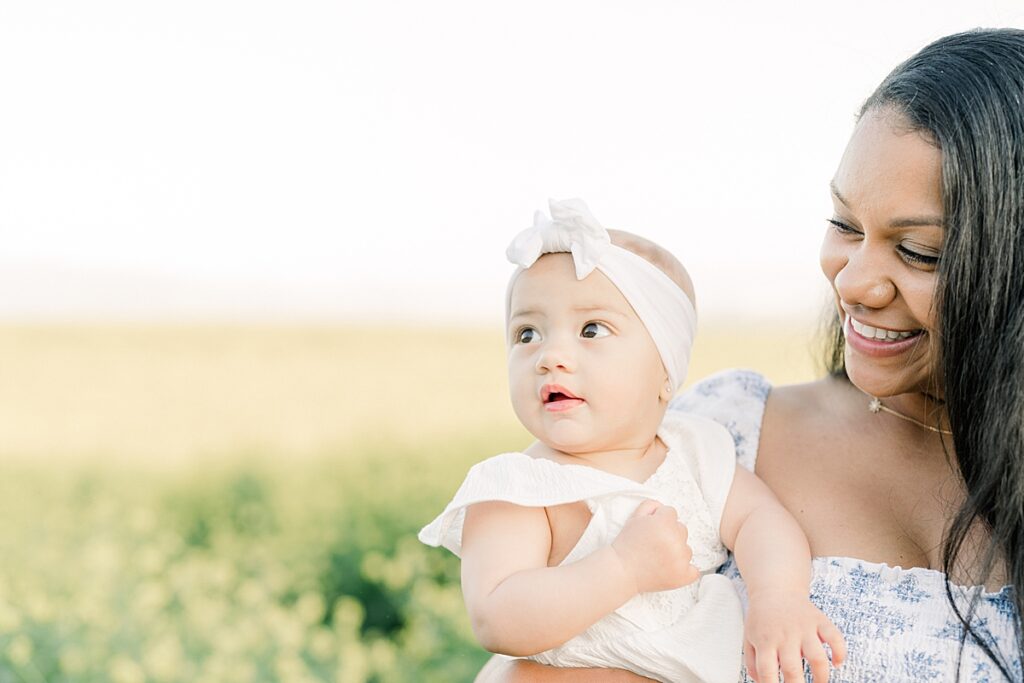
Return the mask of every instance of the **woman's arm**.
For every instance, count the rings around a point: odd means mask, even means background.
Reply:
[[[652,680],[624,670],[579,668],[556,668],[546,666],[527,660],[492,657],[475,678],[475,683],[530,683],[534,682],[569,683],[647,683]]]
[[[576,562],[555,567],[547,567],[551,544],[550,528],[545,510],[500,502],[479,503],[468,508],[462,534],[462,590],[474,632],[482,646],[491,651],[516,656],[529,656],[561,645],[640,592],[664,590],[684,585],[698,578],[697,570],[690,565],[691,553],[686,543],[686,528],[678,522],[675,510],[652,501],[643,501],[613,543]]]

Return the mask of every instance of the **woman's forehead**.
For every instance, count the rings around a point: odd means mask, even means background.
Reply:
[[[855,212],[881,209],[906,215],[899,220],[920,222],[924,218],[941,220],[942,210],[941,169],[941,151],[919,133],[910,129],[890,112],[876,112],[872,110],[866,113],[856,127],[842,158],[831,185],[833,197],[841,204]]]

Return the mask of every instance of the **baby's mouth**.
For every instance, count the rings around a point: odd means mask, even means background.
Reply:
[[[574,407],[583,403],[583,399],[577,396],[561,385],[551,384],[546,384],[541,389],[541,399],[546,409],[551,410],[565,410]]]

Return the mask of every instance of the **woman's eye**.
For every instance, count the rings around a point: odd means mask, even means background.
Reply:
[[[840,221],[833,219],[827,219],[827,222],[831,228],[838,233],[847,235],[854,234],[859,234],[861,233],[849,225]]]
[[[933,266],[937,265],[939,261],[939,257],[926,255],[912,250],[900,244],[897,249],[903,258],[910,262],[924,266]]]
[[[604,337],[611,334],[611,330],[604,324],[597,322],[588,322],[581,330],[580,336],[588,339]]]
[[[538,331],[530,327],[525,327],[517,331],[515,339],[515,342],[521,344],[529,344],[540,340],[540,335]]]

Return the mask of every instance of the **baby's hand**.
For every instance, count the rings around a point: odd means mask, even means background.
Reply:
[[[846,657],[846,646],[842,635],[830,620],[810,602],[805,594],[779,592],[751,598],[746,618],[744,643],[745,663],[750,677],[758,683],[777,683],[780,670],[786,683],[804,683],[802,658],[806,660],[815,683],[823,683],[829,680],[830,663],[822,644],[828,644],[831,650],[831,666],[839,666]]]
[[[640,504],[611,545],[618,555],[627,571],[635,580],[638,593],[675,589],[699,579],[699,572],[691,565],[692,553],[687,543],[687,529],[678,520],[676,509],[647,500]]]

